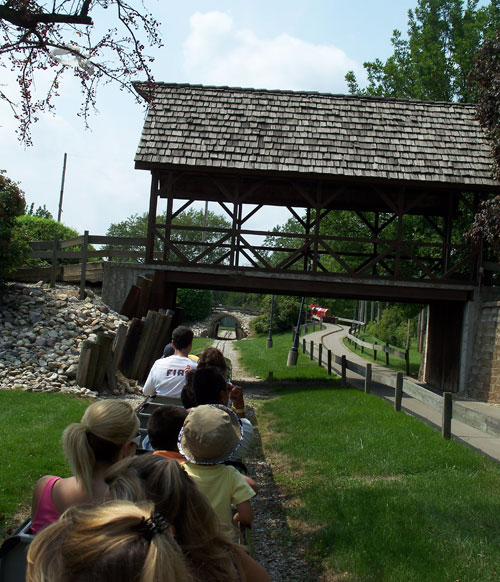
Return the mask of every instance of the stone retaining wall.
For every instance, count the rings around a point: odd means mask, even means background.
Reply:
[[[469,397],[483,401],[500,403],[500,301],[482,303],[480,314],[480,320],[475,343],[467,393]]]

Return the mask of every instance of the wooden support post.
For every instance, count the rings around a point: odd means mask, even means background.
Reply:
[[[323,344],[320,343],[318,346],[318,364],[321,368],[322,366],[322,354]]]
[[[395,398],[394,407],[395,411],[400,411],[401,409],[402,398],[403,390],[403,375],[400,371],[399,373],[398,371],[396,379]]]
[[[307,339],[303,338],[302,343],[302,349],[304,355],[306,352],[306,340]]]
[[[409,351],[409,347],[405,352],[405,373],[408,377],[410,374],[410,368]]]
[[[364,392],[366,393],[370,393],[371,389],[372,371],[372,364],[367,362],[366,367],[365,375]]]
[[[347,360],[345,355],[341,355],[341,379],[342,385],[346,385],[346,376],[347,364]]]
[[[59,243],[57,236],[54,236],[52,252],[51,267],[50,283],[50,287],[55,287],[57,270],[57,263]]]
[[[85,381],[85,387],[94,390],[95,386],[95,378],[97,369],[97,365],[99,357],[99,347],[97,343],[93,341],[89,341],[88,346],[91,351],[87,373]]]
[[[80,353],[78,367],[76,378],[76,382],[78,386],[85,387],[90,359],[91,355],[91,348],[90,344],[94,343],[90,341],[86,340],[81,343]]]
[[[122,355],[126,339],[127,334],[128,326],[121,324],[118,328],[116,334],[115,340],[112,348],[113,358],[113,368],[115,372],[118,368],[119,363]]]
[[[100,392],[104,387],[104,381],[111,355],[111,350],[115,335],[115,334],[99,332],[97,335],[97,342],[99,354],[96,366],[96,371],[94,381],[94,388]]]
[[[139,318],[133,318],[130,324],[127,335],[125,345],[123,349],[121,358],[119,362],[119,368],[124,375],[128,378],[132,378],[131,373],[134,361],[134,356],[137,350],[144,323]]]
[[[332,373],[332,351],[329,349],[328,348],[327,363],[328,375],[331,375]]]
[[[385,351],[385,360],[386,366],[389,366],[389,352],[387,351]],[[389,344],[387,341],[384,347],[389,348]]]
[[[84,238],[82,247],[81,264],[80,286],[79,297],[82,301],[85,297],[85,291],[86,273],[87,257],[88,251],[89,231],[85,229],[83,238]]]
[[[377,342],[375,342],[373,350],[374,354],[373,353],[374,359],[375,362],[377,359],[377,350],[375,349],[375,345],[377,345]]]
[[[451,427],[452,413],[453,401],[451,392],[444,392],[443,395],[442,423],[442,437],[446,439],[450,439],[451,435]]]
[[[310,342],[310,360],[313,360],[314,358],[314,342],[312,339]]]

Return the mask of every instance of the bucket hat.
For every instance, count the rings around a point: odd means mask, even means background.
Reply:
[[[242,425],[238,416],[226,406],[209,404],[199,406],[191,410],[185,420],[179,435],[178,447],[181,454],[191,463],[205,465],[213,465],[223,463],[239,448],[242,438]]]

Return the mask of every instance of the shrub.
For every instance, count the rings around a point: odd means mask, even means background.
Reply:
[[[213,301],[212,297],[213,295],[212,291],[200,289],[188,289],[182,288],[178,290],[177,299],[177,305],[185,310],[185,316],[187,320],[193,321],[197,321],[205,319],[210,314]]]
[[[288,296],[275,296],[273,319],[273,332],[282,332],[289,331],[297,322],[300,306],[301,298]],[[262,303],[263,314],[251,321],[251,330],[259,334],[268,332],[270,316],[272,295],[267,295]],[[306,305],[304,305],[304,310],[306,309]]]
[[[408,328],[408,320],[407,315],[401,307],[397,306],[392,306],[385,309],[382,315],[380,323],[373,322],[366,325],[366,333],[376,337],[383,342],[387,342],[392,345],[402,348],[406,347]],[[415,322],[411,320],[410,334],[413,335],[415,331]]]
[[[25,260],[26,247],[20,244],[13,232],[16,218],[25,211],[25,201],[24,194],[15,182],[5,176],[3,171],[0,171],[0,285],[2,285],[9,273]]]
[[[28,246],[27,243],[31,241],[52,241],[56,235],[60,241],[61,240],[78,237],[79,233],[75,230],[60,223],[50,218],[29,214],[25,214],[17,217],[14,229],[16,238]],[[31,266],[41,266],[49,264],[48,261],[40,259],[27,259],[25,264]],[[79,263],[78,259],[64,259],[61,263]],[[78,250],[80,246],[67,248],[66,250]]]

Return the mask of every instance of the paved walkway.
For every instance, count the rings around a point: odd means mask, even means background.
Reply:
[[[494,459],[500,461],[500,406],[476,401],[466,400],[457,397],[453,399],[474,416],[476,426],[478,420],[484,425],[485,431],[481,430],[452,418],[451,432],[453,438],[466,444]],[[307,342],[314,341],[315,346],[322,341],[324,352],[329,349],[338,356],[346,355],[347,359],[358,364],[365,366],[368,361],[346,348],[342,339],[347,335],[348,327],[334,324],[324,324],[326,329],[308,334],[304,337]],[[421,419],[441,431],[441,410],[431,405],[423,403],[403,393],[402,406],[403,410]],[[394,402],[394,389],[386,386],[379,382],[374,381],[371,386],[371,392],[390,401]],[[395,372],[373,362],[372,367],[373,378],[381,380],[395,376]],[[347,383],[364,390],[364,378],[347,369]],[[336,373],[341,374],[340,367],[336,364],[332,366]],[[326,362],[325,354],[322,359]]]

